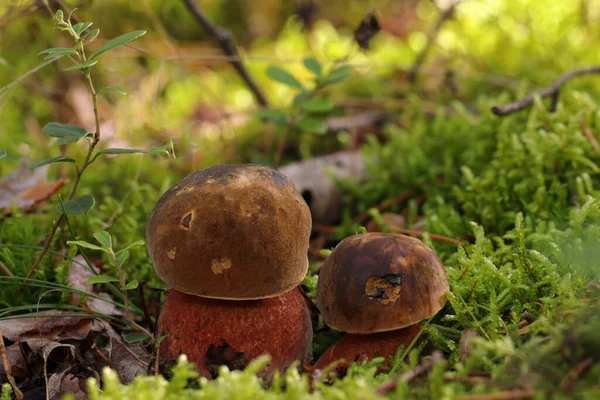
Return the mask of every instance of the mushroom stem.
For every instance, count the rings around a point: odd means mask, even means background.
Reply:
[[[402,329],[384,332],[368,334],[351,334],[347,333],[337,342],[330,346],[314,365],[315,368],[322,369],[334,362],[342,360],[342,366],[347,366],[350,362],[357,361],[363,358],[370,360],[376,357],[385,357],[383,365],[387,367],[391,367],[389,359],[397,354],[398,348],[402,345],[406,350],[419,334],[421,330],[419,323]],[[377,372],[383,372],[380,368]]]

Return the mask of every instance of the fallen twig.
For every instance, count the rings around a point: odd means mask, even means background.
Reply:
[[[409,382],[416,378],[425,374],[431,370],[434,365],[445,360],[443,355],[438,349],[432,353],[431,357],[421,362],[418,366],[411,370],[407,371],[393,379],[380,385],[374,392],[378,395],[383,395],[395,390],[400,382]]]
[[[589,127],[582,118],[579,121],[581,127],[584,133],[594,149],[598,150],[600,147],[594,135]]]
[[[374,208],[381,212],[412,197],[415,192],[411,189],[398,195],[390,199],[383,202]],[[370,212],[371,211],[367,210],[357,216],[353,220],[353,222],[358,223],[362,223],[366,221],[371,217]]]
[[[236,57],[240,57],[239,53],[235,44],[232,39],[232,35],[230,31],[220,26],[213,24],[194,2],[193,0],[183,0],[183,2],[195,18],[214,39],[218,42],[225,53],[230,56]],[[244,66],[241,59],[232,59],[230,62],[253,93],[260,105],[264,107],[268,106],[268,101],[260,89],[253,80]]]
[[[0,261],[0,271],[6,275],[7,276],[12,277],[14,276],[8,268]]]
[[[466,244],[461,241],[455,239],[440,235],[436,234],[428,233],[429,236],[432,240],[445,242],[463,246]],[[425,233],[420,231],[410,230],[402,228],[396,227],[389,227],[390,231],[407,235],[412,236],[423,237]]]
[[[0,331],[0,356],[1,356],[4,369],[7,379],[9,382],[17,399],[21,400],[24,398],[23,394],[18,387],[11,372],[11,368],[4,344],[2,331]]]
[[[562,380],[560,384],[561,389],[566,390],[571,390],[578,378],[589,368],[594,364],[596,360],[592,357],[588,357],[581,362],[576,365],[571,369],[567,373]]]
[[[505,391],[486,394],[473,395],[469,395],[456,397],[457,400],[507,400],[527,398],[533,397],[535,395],[535,391],[529,389],[527,390],[511,390]]]
[[[523,110],[534,102],[536,95],[541,98],[552,97],[552,102],[548,110],[551,112],[555,111],[558,100],[560,90],[563,84],[570,79],[587,74],[596,74],[600,73],[600,66],[593,66],[570,71],[560,76],[549,86],[533,94],[529,95],[522,99],[505,105],[492,107],[491,110],[495,115],[500,116],[508,115],[517,111]]]
[[[418,74],[429,52],[446,21],[450,19],[454,14],[456,6],[461,3],[462,0],[455,0],[440,14],[432,31],[429,33],[427,42],[419,54],[417,55],[412,67],[410,69],[407,74],[408,82],[415,83]]]
[[[140,280],[138,287],[138,292],[140,300],[140,305],[143,312],[146,325],[150,332],[155,333],[155,326],[152,320],[148,311],[147,303],[146,302],[144,289],[147,282],[146,280]]]

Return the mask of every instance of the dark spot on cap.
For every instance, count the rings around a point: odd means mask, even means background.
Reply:
[[[222,345],[210,345],[205,354],[205,366],[214,380],[218,375],[218,370],[221,365],[226,365],[231,370],[240,370],[245,368],[249,363],[248,357],[246,356],[244,352],[239,352],[229,345],[225,339],[221,338]]]
[[[189,213],[182,219],[181,224],[185,229],[189,229],[192,220],[193,214],[191,213]]]
[[[390,284],[395,285],[399,285],[401,282],[401,278],[400,274],[390,274],[382,276],[383,279],[387,280]]]

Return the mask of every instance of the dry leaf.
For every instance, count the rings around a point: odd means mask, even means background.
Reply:
[[[14,204],[19,208],[25,211],[31,211],[38,205],[47,200],[60,190],[69,181],[65,180],[60,180],[49,182],[46,177],[49,165],[43,166],[33,170],[30,170],[26,159],[22,159],[20,166],[7,176],[0,180],[0,210],[9,213],[12,205]]]
[[[85,264],[85,261],[82,256],[76,256],[70,268],[67,283],[74,289],[94,293],[95,291],[93,285],[87,284],[86,281],[94,275]],[[85,305],[91,310],[100,314],[118,316],[124,316],[125,314],[122,310],[118,309],[114,304],[108,301],[104,301],[100,299],[88,297]],[[68,299],[68,303],[74,305],[80,305],[80,295],[76,293],[70,293]],[[99,296],[104,297],[108,300],[112,298],[106,293],[98,293]],[[100,272],[97,268],[96,272]]]
[[[94,330],[98,332],[104,332],[109,335],[110,340],[107,346],[102,350],[110,362],[110,366],[117,372],[122,382],[126,384],[131,382],[136,376],[145,373],[151,357],[141,344],[137,343],[133,344],[126,343],[117,332],[106,322],[102,320],[96,320],[94,326]]]
[[[59,316],[63,314],[73,315],[73,312],[67,312],[56,310],[49,310],[47,311],[30,314],[31,318],[23,318],[4,320],[0,321],[0,329],[3,333],[4,337],[14,342],[27,343],[33,352],[38,351],[48,346],[49,344],[66,340],[83,340],[88,336],[92,328],[92,323],[90,318],[84,315],[80,316]],[[44,315],[54,315],[47,317]]]

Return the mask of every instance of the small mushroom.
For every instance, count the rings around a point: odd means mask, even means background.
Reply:
[[[399,345],[408,346],[419,332],[418,322],[435,314],[444,307],[449,286],[443,265],[435,253],[419,240],[400,234],[368,233],[349,237],[340,242],[321,267],[317,289],[317,305],[326,323],[334,329],[347,332],[343,338],[326,351],[316,364],[316,368],[322,368],[334,360],[342,358],[349,362],[353,361],[362,354],[370,358],[376,355],[387,358],[395,354]]]
[[[308,266],[307,250],[311,227],[311,218],[308,206],[290,179],[278,172],[267,167],[255,165],[220,165],[192,173],[167,191],[157,202],[147,225],[147,247],[157,273],[162,280],[173,287],[161,312],[158,323],[160,332],[166,336],[160,347],[162,361],[173,361],[182,353],[186,354],[204,377],[215,378],[220,364],[242,369],[250,360],[263,354],[270,354],[272,359],[268,367],[261,372],[267,381],[275,370],[283,370],[296,361],[306,360],[310,357],[312,333],[309,309],[298,287],[306,273]]]
[[[276,370],[283,371],[295,361],[309,360],[311,353],[312,330],[309,310],[298,287],[280,296],[259,300],[233,301],[203,298],[171,290],[159,318],[158,324],[165,337],[160,349],[163,360],[175,361],[180,354],[186,354],[189,360],[195,363],[199,373],[206,378],[216,378],[220,365],[226,365],[231,369],[242,369],[253,359],[265,353],[271,355],[271,362],[259,373],[267,382]]]

